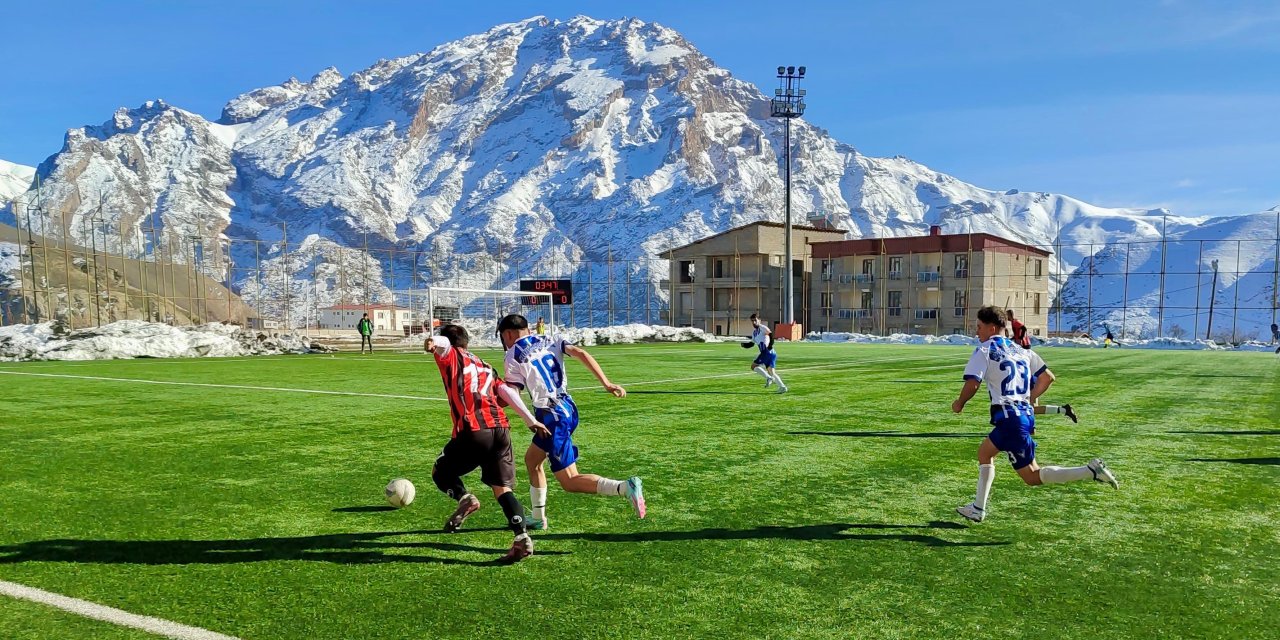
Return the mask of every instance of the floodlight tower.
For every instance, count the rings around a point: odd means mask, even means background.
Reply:
[[[785,126],[784,143],[785,202],[784,207],[784,307],[782,322],[786,324],[794,324],[794,299],[792,261],[791,179],[791,123],[792,119],[802,116],[806,106],[804,99],[806,91],[799,88],[800,81],[805,75],[806,67],[780,66],[776,68],[779,85],[771,102],[771,116],[784,119]]]

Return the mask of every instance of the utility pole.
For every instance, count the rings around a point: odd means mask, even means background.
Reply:
[[[1218,260],[1214,259],[1212,262],[1213,273],[1212,282],[1210,293],[1210,301],[1208,319],[1208,325],[1206,330],[1205,339],[1210,341],[1213,320],[1214,306],[1216,299],[1216,285],[1218,274]]]
[[[1164,317],[1165,295],[1166,260],[1167,254],[1167,238],[1166,234],[1167,226],[1167,218],[1168,212],[1164,211],[1163,216],[1161,239],[1161,264],[1159,286],[1159,297],[1158,326],[1157,337],[1163,336],[1163,323]]]
[[[794,324],[794,309],[795,305],[793,275],[792,248],[791,189],[791,120],[803,115],[806,105],[803,99],[807,91],[798,88],[800,81],[805,75],[806,67],[778,66],[777,73],[780,83],[771,102],[771,116],[783,118],[785,123],[784,146],[785,201],[784,206],[784,241],[783,324]]]

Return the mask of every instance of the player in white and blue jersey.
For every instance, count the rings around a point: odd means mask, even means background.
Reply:
[[[770,329],[761,322],[757,314],[753,313],[750,317],[753,328],[752,336],[750,341],[741,343],[743,348],[757,348],[759,353],[751,365],[752,370],[765,379],[765,389],[775,384],[779,387],[777,393],[786,393],[788,389],[776,371],[777,354],[774,348],[774,340]]]
[[[532,516],[526,523],[528,529],[543,530],[547,528],[546,503],[547,484],[543,464],[549,460],[552,472],[563,489],[570,492],[627,497],[641,519],[647,514],[641,479],[635,475],[625,480],[614,480],[591,474],[579,474],[576,465],[580,451],[571,438],[579,423],[578,409],[569,393],[564,358],[570,356],[582,362],[606,390],[618,398],[626,397],[625,389],[609,380],[598,363],[588,352],[566,340],[558,334],[536,335],[531,332],[526,318],[515,313],[500,319],[498,332],[506,352],[504,363],[504,381],[528,392],[535,408],[535,418],[550,431],[549,437],[536,434],[525,456],[531,488]]]
[[[1087,465],[1075,467],[1038,466],[1036,459],[1035,423],[1033,403],[1054,382],[1055,377],[1037,353],[1022,348],[1002,335],[1007,320],[1003,311],[988,305],[977,312],[979,343],[964,371],[965,384],[951,408],[959,414],[985,381],[990,395],[991,430],[978,449],[979,476],[975,501],[956,509],[959,514],[977,523],[985,518],[988,499],[994,478],[994,458],[1000,451],[1006,453],[1015,471],[1029,485],[1054,484],[1090,479],[1109,484],[1118,490],[1118,482],[1101,458],[1094,458]],[[1038,378],[1035,384],[1030,383],[1033,377]]]

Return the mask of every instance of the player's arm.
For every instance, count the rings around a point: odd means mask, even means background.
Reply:
[[[952,411],[959,414],[970,399],[975,395],[980,388],[985,371],[988,354],[985,348],[980,346],[975,350],[966,366],[964,373],[964,384],[957,399],[952,403]]]
[[[959,414],[963,409],[969,400],[971,400],[980,388],[981,381],[977,379],[967,377],[958,397],[952,404],[952,411]]]
[[[581,361],[599,382],[602,386],[616,397],[621,398],[625,397],[626,393],[625,389],[621,386],[611,382],[598,363],[587,351],[575,345],[565,344],[564,349],[565,354]]]
[[[431,352],[438,358],[445,358],[452,348],[451,342],[445,336],[434,336],[424,341],[424,351]]]
[[[1056,379],[1051,371],[1046,367],[1041,369],[1037,376],[1037,380],[1035,385],[1030,392],[1030,400],[1033,405],[1037,402],[1038,398],[1043,394]]]
[[[536,434],[545,438],[551,438],[549,430],[541,423],[534,416],[523,402],[519,392],[516,388],[504,382],[499,382],[496,388],[496,395],[519,415],[527,427]]]

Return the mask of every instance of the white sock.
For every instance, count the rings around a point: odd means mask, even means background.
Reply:
[[[753,367],[753,371],[757,373],[767,381],[768,381],[772,378],[770,376],[763,366],[756,365],[758,366]]]
[[[1089,479],[1093,478],[1093,472],[1088,466],[1068,467],[1047,466],[1040,469],[1040,479],[1045,484],[1053,484],[1064,483]]]
[[[786,386],[783,382],[779,374],[775,370],[772,375],[772,378],[776,384],[780,387],[784,387]]]
[[[974,505],[979,509],[985,510],[993,483],[995,472],[995,468],[993,464],[980,464],[976,495]]]
[[[623,481],[615,480],[601,477],[597,483],[597,495],[618,496],[626,495],[627,482]]]
[[[1061,406],[1053,405],[1043,405],[1046,414],[1064,413],[1064,412]]]
[[[547,487],[537,487],[530,485],[530,496],[532,511],[532,519],[545,520],[545,511],[547,491]]]

